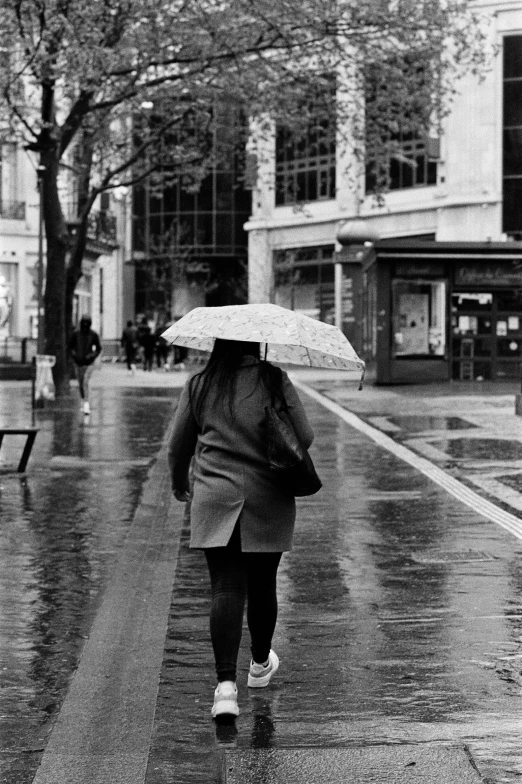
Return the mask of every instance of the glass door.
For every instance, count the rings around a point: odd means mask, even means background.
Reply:
[[[488,380],[492,378],[492,363],[494,347],[493,314],[493,294],[489,292],[464,292],[452,294],[452,378],[459,380]]]
[[[519,378],[522,355],[522,306],[521,291],[512,289],[493,292],[461,292],[452,294],[452,375],[455,380],[482,380]]]

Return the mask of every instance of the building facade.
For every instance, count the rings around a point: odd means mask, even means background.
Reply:
[[[196,187],[190,187],[190,179],[169,166],[167,150],[161,188],[148,182],[134,188],[132,202],[132,248],[131,261],[134,273],[134,307],[136,315],[160,325],[175,320],[196,306],[233,304],[246,301],[248,236],[243,226],[251,214],[251,194],[245,183],[244,138],[244,119],[236,102],[222,102],[214,108],[209,155],[211,162],[203,179]]]
[[[490,361],[487,370],[476,362],[471,371],[461,371],[460,353],[464,334],[478,328],[478,322],[465,320],[460,311],[486,299],[492,308],[504,308],[494,291],[522,288],[522,246],[517,247],[522,238],[522,2],[479,0],[472,4],[490,17],[491,42],[499,48],[492,67],[481,80],[471,75],[463,77],[439,138],[400,140],[404,155],[416,165],[394,160],[389,167],[389,190],[382,205],[371,194],[371,173],[359,184],[364,196],[357,198],[353,180],[347,176],[340,146],[331,127],[325,126],[323,136],[295,150],[277,133],[263,143],[257,188],[253,194],[252,217],[246,225],[249,237],[249,299],[253,302],[273,301],[339,325],[371,364],[377,358],[375,336],[368,338],[371,319],[360,303],[378,298],[388,320],[386,344],[378,349],[389,357],[400,355],[403,366],[410,369],[395,378],[389,372],[381,377],[384,382],[422,379],[425,366],[418,359],[444,358],[443,378],[518,376],[522,334],[506,334],[510,362]],[[409,272],[401,283],[400,248],[395,250],[397,264],[384,275],[384,248],[379,256],[379,243],[433,244],[446,253],[445,259],[436,250],[429,265],[424,251],[408,253]],[[469,244],[465,262],[475,268],[467,275],[469,297],[463,277],[455,279],[449,265],[453,245]],[[510,330],[515,325],[512,301],[507,317],[488,321],[490,329]],[[379,238],[372,255],[363,243],[365,231],[370,239]],[[419,324],[422,316],[425,330],[403,331],[401,324]],[[348,245],[342,249],[337,239],[342,226]],[[491,266],[478,272],[481,257]],[[452,320],[452,306],[457,308],[457,318]],[[493,269],[498,273],[497,282],[492,281]]]
[[[41,253],[45,270],[45,237],[40,246],[40,209],[35,157],[14,143],[3,143],[0,149],[0,357],[18,361],[31,359],[35,352],[38,327],[39,258]],[[78,320],[82,314],[89,314],[93,321],[93,326],[106,342],[115,341],[121,334],[124,312],[123,271],[127,249],[126,235],[130,232],[127,227],[125,196],[116,198],[104,194],[90,215],[87,247],[83,263],[83,275],[77,286],[74,305],[74,321]],[[73,183],[64,177],[64,199],[62,206],[71,229],[75,226],[76,213]]]

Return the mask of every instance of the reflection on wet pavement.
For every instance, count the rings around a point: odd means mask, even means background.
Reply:
[[[325,489],[315,497],[300,500],[295,550],[283,557],[279,580],[279,621],[274,643],[282,663],[278,675],[261,697],[246,688],[249,642],[246,627],[240,657],[239,694],[240,714],[234,731],[215,728],[210,716],[214,678],[208,627],[208,580],[202,555],[188,550],[186,529],[177,572],[146,784],[200,784],[220,781],[220,756],[226,749],[350,747],[385,744],[430,742],[468,744],[482,772],[497,782],[512,782],[522,775],[522,756],[518,743],[520,688],[516,667],[522,655],[522,544],[454,500],[440,488],[309,400],[306,405],[318,437],[312,449]],[[461,553],[461,558],[443,557],[447,553]]]
[[[0,693],[0,732],[1,738],[0,779],[3,784],[30,784],[46,739],[74,671],[114,560],[123,542],[139,500],[148,469],[161,444],[172,411],[173,393],[150,400],[139,394],[125,395],[105,391],[103,396],[93,394],[93,413],[85,422],[74,396],[61,407],[38,411],[35,424],[40,428],[25,478],[10,471],[0,475],[0,667],[2,678]],[[7,410],[0,410],[0,421],[25,424],[30,415],[26,397],[12,396]],[[9,468],[13,454],[6,450],[4,466]]]
[[[445,416],[409,415],[396,416],[387,417],[393,423],[409,432],[418,432],[434,430],[456,430],[472,428],[476,426],[459,417]]]

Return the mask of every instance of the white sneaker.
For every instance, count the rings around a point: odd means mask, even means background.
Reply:
[[[211,714],[213,718],[220,716],[239,716],[239,711],[237,697],[237,689],[236,684],[232,681],[224,681],[219,683],[215,690],[214,699],[214,704],[211,710]]]
[[[268,686],[271,678],[277,671],[279,667],[279,659],[276,653],[272,649],[270,651],[267,665],[257,664],[252,659],[248,677],[248,687],[255,688],[262,688]]]
[[[89,415],[91,411],[89,402],[85,401],[83,404],[83,411],[84,415]]]

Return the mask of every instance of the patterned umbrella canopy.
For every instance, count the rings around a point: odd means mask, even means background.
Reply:
[[[364,371],[365,364],[358,356],[348,340],[338,328],[274,304],[251,304],[232,306],[195,308],[166,330],[162,335],[169,343],[211,352],[216,338],[261,343],[261,355],[269,361],[315,367]]]

